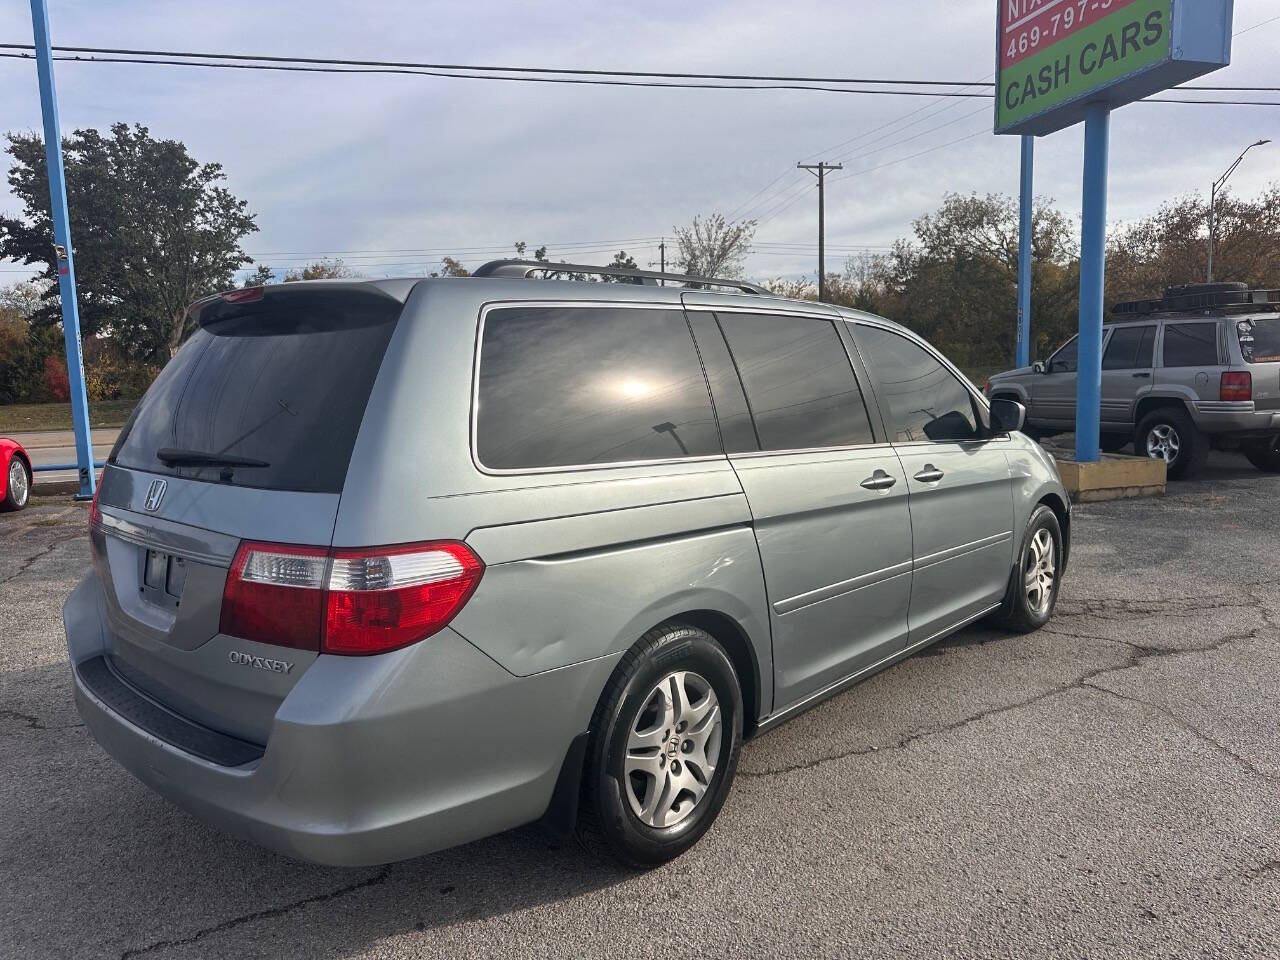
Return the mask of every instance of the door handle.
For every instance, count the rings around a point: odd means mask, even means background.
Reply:
[[[875,490],[884,490],[890,488],[896,484],[896,478],[888,474],[881,469],[877,469],[871,476],[863,480],[860,485],[866,489]]]
[[[939,481],[944,477],[944,472],[938,469],[931,464],[925,464],[921,471],[914,475],[914,479],[923,483],[931,483]]]
[[[1136,372],[1132,374],[1132,378],[1148,378],[1151,376],[1150,372]]]

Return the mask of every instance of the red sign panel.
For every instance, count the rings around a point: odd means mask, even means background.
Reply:
[[[1061,41],[1072,34],[1129,5],[1135,0],[1002,0],[1000,39],[1000,65],[1003,70]]]

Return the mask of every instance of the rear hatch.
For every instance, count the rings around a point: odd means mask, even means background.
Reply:
[[[1234,326],[1241,354],[1251,378],[1251,395],[1257,410],[1280,411],[1280,316],[1256,316],[1235,320]]]
[[[303,284],[240,290],[202,301],[192,308],[199,326],[155,381],[121,433],[105,469],[93,525],[93,560],[104,581],[109,631],[106,662],[121,679],[160,704],[204,726],[256,744],[265,744],[278,705],[317,655],[317,651],[248,641],[220,633],[228,571],[243,540],[328,548],[360,423],[404,302],[373,284]]]

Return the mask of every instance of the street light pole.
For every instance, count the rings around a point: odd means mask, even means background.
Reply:
[[[1248,152],[1252,148],[1270,143],[1270,139],[1261,139],[1249,145],[1218,179],[1211,184],[1211,197],[1209,213],[1208,259],[1207,270],[1207,282],[1213,282],[1213,261],[1215,234],[1215,219],[1216,193],[1224,186],[1226,181],[1241,163]]]

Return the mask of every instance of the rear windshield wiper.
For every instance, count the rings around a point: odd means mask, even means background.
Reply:
[[[255,459],[231,456],[215,453],[176,448],[161,448],[156,453],[156,459],[168,466],[201,466],[235,468],[265,468],[270,466],[269,462]]]

